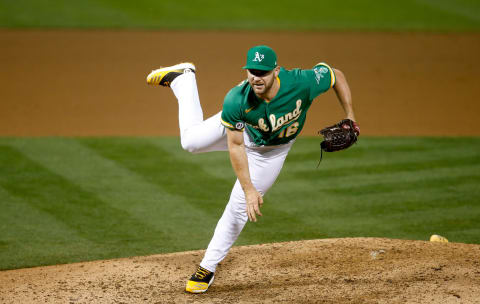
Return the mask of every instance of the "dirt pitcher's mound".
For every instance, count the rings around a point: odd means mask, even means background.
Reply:
[[[215,282],[206,294],[192,295],[184,292],[185,280],[193,272],[204,251],[197,251],[142,257],[34,268],[0,272],[0,303],[235,303],[457,303],[480,303],[480,245],[453,243],[438,243],[370,238],[330,239],[235,247],[217,271]]]

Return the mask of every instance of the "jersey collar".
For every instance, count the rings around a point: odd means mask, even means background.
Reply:
[[[279,76],[277,76],[276,79],[278,83],[279,87],[278,91],[276,95],[272,100],[268,101],[258,98],[268,104],[273,100],[274,100],[280,91],[281,87],[281,82]]]

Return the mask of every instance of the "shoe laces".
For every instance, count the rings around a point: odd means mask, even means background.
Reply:
[[[196,277],[200,279],[204,279],[207,275],[209,275],[211,272],[201,267],[199,267],[196,272],[195,274],[195,278]]]

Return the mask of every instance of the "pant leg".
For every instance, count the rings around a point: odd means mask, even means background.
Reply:
[[[216,151],[228,151],[228,145],[225,127],[221,123],[221,111],[201,123],[191,126],[185,130],[181,136],[181,144],[183,149],[192,153],[200,153]]]
[[[179,106],[179,124],[182,148],[193,153],[197,153],[215,151],[224,151],[228,149],[227,146],[226,132],[220,120],[221,116],[220,112],[204,121],[203,114],[199,98],[196,80],[195,73],[192,72],[179,75],[171,84],[171,88],[177,99]]]
[[[222,216],[217,225],[212,239],[208,247],[204,257],[200,265],[210,271],[215,271],[218,263],[224,259],[231,247],[237,239],[248,219],[246,211],[246,202],[244,192],[237,178],[237,180],[232,191],[229,201]],[[251,178],[253,185],[263,196],[273,184],[280,172],[291,145],[291,144],[279,148],[269,149],[262,149],[246,148]]]

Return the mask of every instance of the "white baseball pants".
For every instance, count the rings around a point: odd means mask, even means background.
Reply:
[[[189,152],[196,153],[215,151],[228,151],[226,132],[220,120],[221,112],[203,121],[203,112],[201,107],[194,73],[187,73],[179,76],[171,83],[171,87],[178,101],[179,107],[179,123],[182,147]],[[241,232],[248,219],[244,192],[237,178],[224,212],[217,225],[214,233],[200,266],[214,272],[219,262],[223,260]],[[245,146],[252,183],[263,196],[273,184],[280,172],[287,155],[294,141],[287,144],[275,146],[256,146],[250,139],[246,132],[244,132]]]

